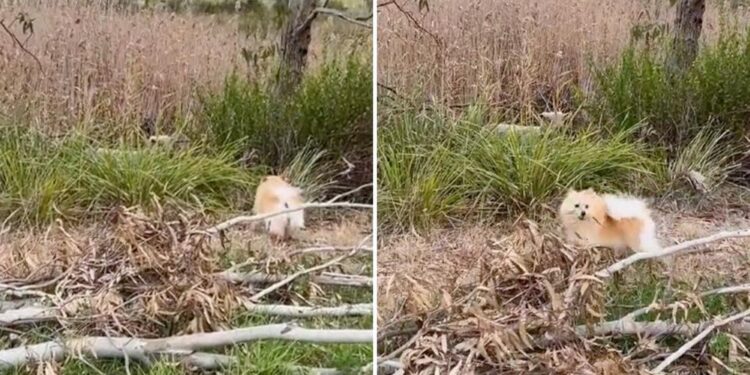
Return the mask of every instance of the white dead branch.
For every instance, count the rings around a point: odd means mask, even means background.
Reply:
[[[344,329],[340,330],[310,329],[284,324],[275,324],[216,332],[187,335],[156,339],[147,339],[127,337],[87,337],[23,346],[0,351],[0,370],[24,365],[30,362],[51,361],[59,361],[71,356],[86,355],[98,358],[130,358],[148,364],[152,359],[170,355],[185,358],[196,364],[209,364],[216,359],[201,354],[194,356],[193,352],[201,350],[217,348],[253,341],[271,339],[323,343],[372,343],[373,332],[368,330]]]
[[[692,339],[680,347],[680,348],[665,359],[656,367],[652,371],[652,373],[658,374],[663,372],[666,367],[686,353],[691,348],[707,336],[715,329],[733,322],[742,319],[750,314],[750,310],[745,311],[731,316],[727,318],[711,324]]]
[[[529,133],[537,133],[541,132],[541,127],[537,126],[527,126],[512,124],[508,124],[502,123],[495,126],[495,131],[501,134],[512,133],[526,134]]]
[[[595,275],[601,278],[606,278],[636,262],[647,259],[665,257],[679,253],[689,253],[694,251],[686,251],[698,246],[726,239],[735,238],[750,237],[750,230],[738,230],[736,231],[725,231],[709,236],[689,241],[676,245],[665,248],[660,252],[639,252],[632,255],[613,264],[605,269],[598,271]]]
[[[251,301],[256,302],[260,300],[261,298],[290,283],[300,276],[321,270],[323,270],[340,262],[356,254],[359,250],[359,246],[363,245],[369,238],[368,236],[353,250],[346,254],[333,259],[323,264],[299,271],[277,282],[251,297]]]
[[[285,255],[288,257],[313,253],[338,252],[351,251],[355,249],[359,252],[364,253],[372,253],[373,251],[372,247],[347,247],[325,246],[321,246],[317,247],[312,247],[293,251]]]
[[[58,315],[56,309],[45,307],[21,307],[19,308],[5,311],[0,314],[0,326],[9,326],[23,324],[34,323],[55,320]]]
[[[316,208],[359,208],[372,209],[374,205],[368,204],[355,203],[347,202],[335,202],[331,203],[307,203],[295,208],[292,208],[271,213],[248,216],[240,216],[230,219],[206,230],[207,233],[216,234],[233,226],[241,224],[246,224],[260,221],[265,219],[284,214],[301,210]]]
[[[666,305],[658,304],[658,303],[643,307],[633,311],[622,317],[623,321],[628,319],[633,320],[639,317],[656,310],[670,310],[686,303],[679,301]],[[699,294],[701,298],[712,295],[730,294],[733,293],[750,292],[750,284],[741,284],[741,285],[719,288],[703,292]]]
[[[20,309],[20,308],[24,307],[43,306],[41,299],[34,298],[32,299],[24,299],[16,300],[0,301],[0,312],[4,312],[10,310]]]
[[[673,335],[692,336],[703,330],[714,323],[685,323],[679,324],[668,321],[662,321],[636,322],[629,320],[620,319],[615,321],[610,321],[598,324],[588,327],[584,325],[578,326],[575,329],[576,334],[583,337],[592,337],[618,335],[638,335],[656,337],[654,336]],[[746,335],[750,334],[750,323],[743,323],[728,324],[726,329],[735,334]]]
[[[261,314],[294,317],[306,317],[327,316],[331,317],[352,316],[363,316],[372,315],[373,310],[372,305],[368,303],[351,305],[345,305],[334,307],[317,307],[301,306],[275,305],[255,304],[245,300],[244,306],[249,312]]]
[[[355,316],[359,315],[364,316],[372,314],[372,305],[368,303],[349,305],[345,305],[334,307],[320,307],[281,305],[275,305],[255,304],[248,301],[243,302],[245,308],[250,312],[262,314],[295,317],[332,316]],[[38,307],[21,307],[0,313],[0,326],[8,326],[49,321],[58,319],[60,316],[57,308],[40,306]]]
[[[289,278],[287,275],[280,275],[261,273],[253,273],[229,272],[225,271],[217,275],[217,276],[234,283],[244,283],[259,284],[276,283]],[[324,275],[311,276],[310,281],[316,284],[340,286],[365,287],[369,287],[373,285],[372,278],[366,276],[354,275],[347,275],[347,277]]]

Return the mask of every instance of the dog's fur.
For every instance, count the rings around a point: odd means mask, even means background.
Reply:
[[[559,211],[559,216],[566,236],[569,241],[579,245],[609,247],[619,253],[627,249],[640,252],[660,252],[662,249],[657,240],[655,224],[651,217],[651,212],[644,201],[636,197],[621,195],[599,195],[592,188],[581,191],[570,190],[561,205]]]
[[[253,210],[254,214],[267,214],[282,211],[287,209],[300,207],[304,202],[302,195],[302,190],[293,186],[283,178],[279,176],[265,176],[258,187],[255,196],[255,200]],[[305,229],[303,209],[293,212],[274,216],[264,220],[265,228],[272,238],[279,239],[288,239],[294,232]]]

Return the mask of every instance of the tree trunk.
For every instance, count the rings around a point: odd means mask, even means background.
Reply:
[[[701,32],[703,21],[703,17],[705,10],[705,0],[680,0],[677,6],[674,28],[674,35],[673,48],[671,58],[671,66],[676,71],[683,71],[691,65],[697,56],[698,50],[698,44]]]
[[[286,25],[281,41],[281,58],[277,86],[277,90],[280,95],[286,95],[293,91],[300,83],[305,69],[309,46],[311,39],[311,29],[312,23],[316,16],[315,10],[316,6],[316,0],[301,0],[292,11],[292,15]]]

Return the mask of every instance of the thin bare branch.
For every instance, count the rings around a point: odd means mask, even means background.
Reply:
[[[33,58],[42,72],[44,71],[43,66],[40,60],[31,52],[26,48],[23,44],[15,35],[5,24],[3,20],[0,20],[0,26],[6,33],[15,43],[21,50]]]
[[[359,251],[358,247],[346,254],[331,260],[323,264],[307,269],[301,270],[274,284],[251,297],[251,301],[256,302],[263,297],[284,286],[290,283],[300,276],[317,271],[325,269],[340,262],[345,259],[354,255]],[[368,235],[359,245],[361,246],[369,239]]]
[[[632,255],[613,264],[605,269],[598,271],[595,275],[601,278],[606,278],[636,262],[647,259],[665,257],[679,253],[688,253],[694,251],[686,251],[695,247],[713,242],[731,238],[735,238],[750,237],[750,230],[738,230],[736,231],[725,231],[709,236],[689,241],[663,249],[661,252],[639,252]]]
[[[366,16],[360,17],[353,17],[343,13],[343,12],[334,9],[326,8],[316,8],[314,12],[320,14],[328,15],[337,17],[348,22],[364,27],[368,28],[372,28],[372,24],[365,22],[372,18],[372,13]]]
[[[680,347],[680,348],[665,359],[656,367],[651,372],[656,374],[662,373],[668,366],[687,352],[691,348],[706,337],[714,330],[717,328],[738,320],[742,319],[750,314],[750,309],[745,311],[731,316],[727,318],[711,324],[692,339]]]
[[[345,202],[336,202],[334,203],[307,203],[295,208],[291,208],[272,213],[247,216],[239,216],[221,223],[213,227],[209,228],[205,231],[212,234],[216,234],[231,227],[236,225],[256,222],[280,215],[306,209],[317,208],[359,208],[372,209],[373,205],[369,204],[365,204]]]

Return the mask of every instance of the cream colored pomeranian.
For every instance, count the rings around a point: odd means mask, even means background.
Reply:
[[[257,215],[262,214],[268,214],[281,211],[292,208],[297,208],[304,204],[302,196],[302,190],[289,184],[285,179],[279,176],[264,176],[256,192],[253,213]],[[265,225],[265,229],[273,238],[280,239],[287,239],[295,231],[300,230],[305,228],[304,221],[304,214],[303,210],[298,210],[293,212],[278,215],[270,217],[264,220]]]
[[[559,211],[559,215],[566,236],[568,240],[579,245],[609,247],[620,253],[627,249],[642,252],[661,252],[661,247],[656,237],[656,226],[651,217],[651,212],[644,201],[636,197],[620,195],[599,195],[592,188],[581,191],[570,190],[561,205]]]

